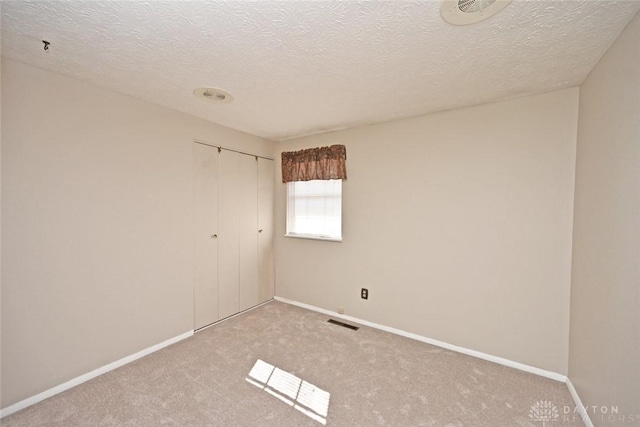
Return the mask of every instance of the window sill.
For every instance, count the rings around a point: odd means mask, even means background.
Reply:
[[[338,238],[326,237],[310,235],[288,234],[285,234],[284,237],[291,238],[301,239],[316,240],[326,241],[333,242],[342,242],[342,238]]]

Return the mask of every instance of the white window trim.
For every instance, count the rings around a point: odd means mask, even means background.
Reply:
[[[342,238],[338,238],[306,234],[284,234],[284,237],[299,239],[316,240],[326,241],[331,242],[340,242],[340,244],[343,240]]]

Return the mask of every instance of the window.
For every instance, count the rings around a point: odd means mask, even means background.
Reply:
[[[312,238],[342,241],[342,180],[313,180],[311,181],[293,181],[287,183],[287,236]]]

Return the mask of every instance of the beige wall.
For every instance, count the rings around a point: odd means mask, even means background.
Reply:
[[[1,225],[2,219],[1,209],[2,203],[2,179],[1,181],[2,170],[1,166],[2,162],[2,135],[1,126],[2,118],[1,105],[1,101],[0,103],[0,367],[2,362],[2,337],[1,333],[2,327],[2,305],[1,301],[2,289],[2,229]],[[2,371],[0,368],[0,403],[2,400],[2,392],[1,388],[2,380]],[[2,75],[1,71],[2,69],[2,65],[1,46],[0,48],[0,81],[1,83]],[[0,83],[0,100],[2,99],[2,86]],[[0,17],[1,13],[2,6],[0,1]],[[1,20],[0,18],[0,34],[1,32]],[[0,404],[0,408],[2,407]]]
[[[579,115],[573,248],[569,377],[585,405],[618,405],[620,414],[639,416],[640,410],[640,134],[640,15],[637,15],[591,73],[581,88]],[[596,416],[592,419],[596,425],[610,425]]]
[[[572,216],[578,97],[578,88],[551,93],[294,140],[276,145],[277,170],[280,175],[279,152],[340,143],[347,146],[348,180],[343,183],[343,243],[285,238],[285,185],[276,177],[276,295],[331,310],[344,306],[345,314],[563,374],[567,374]],[[369,288],[369,301],[359,299],[360,287]]]
[[[145,348],[193,329],[192,138],[263,155],[273,155],[273,144],[258,138],[6,59],[2,61],[2,247],[2,408],[70,379]]]

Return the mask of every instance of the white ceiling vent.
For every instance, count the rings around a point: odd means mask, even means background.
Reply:
[[[231,94],[221,89],[215,88],[198,88],[193,91],[194,96],[202,100],[213,103],[222,104],[227,104],[232,102],[234,98]]]
[[[449,23],[455,25],[466,25],[475,23],[488,18],[497,13],[509,4],[513,0],[443,0],[441,8],[441,14],[444,20]]]

